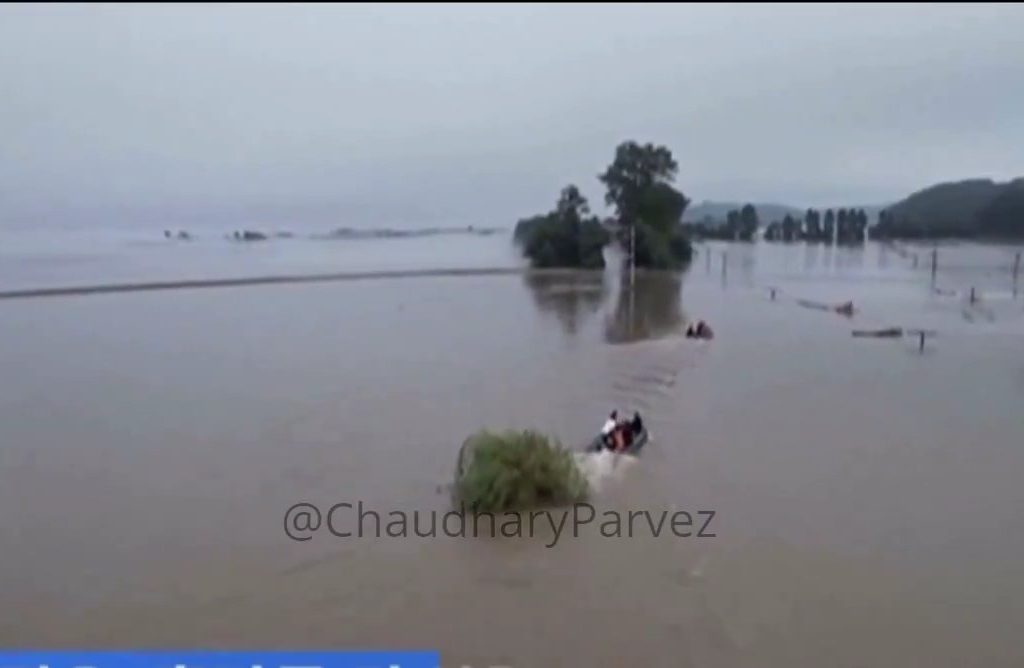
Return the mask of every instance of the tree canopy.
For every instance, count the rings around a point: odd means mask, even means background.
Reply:
[[[595,216],[590,216],[588,203],[575,185],[568,185],[562,190],[554,210],[549,213],[519,220],[514,232],[514,238],[521,248],[524,255],[530,259],[532,266],[539,268],[568,267],[599,269],[605,266],[603,249],[610,239],[610,235]]]
[[[606,203],[615,207],[618,218],[623,224],[628,225],[635,223],[645,206],[650,206],[651,190],[656,184],[670,187],[679,167],[668,148],[649,143],[641,145],[633,141],[627,141],[617,147],[614,160],[599,177],[607,190],[605,197]],[[665,196],[667,191],[661,190],[661,196]],[[683,210],[687,203],[683,197]]]
[[[599,177],[606,188],[605,202],[615,208],[620,243],[628,244],[628,232],[633,231],[634,259],[637,266],[658,269],[678,269],[692,260],[692,247],[682,228],[682,218],[689,200],[672,185],[678,166],[670,150],[666,147],[627,141],[617,147],[613,161]]]

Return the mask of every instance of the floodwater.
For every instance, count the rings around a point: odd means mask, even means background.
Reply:
[[[0,645],[19,647],[116,648],[438,648],[446,666],[944,666],[1024,664],[1024,437],[1024,296],[1014,297],[1009,270],[1014,249],[965,245],[942,247],[934,280],[925,247],[845,249],[758,244],[706,246],[683,278],[639,274],[632,292],[615,275],[446,277],[31,299],[0,303],[0,588]],[[591,461],[597,512],[674,511],[715,513],[703,536],[601,535],[598,521],[559,538],[541,525],[531,537],[337,537],[323,527],[305,542],[285,534],[285,513],[292,504],[359,504],[380,514],[446,512],[446,485],[461,441],[476,428],[536,427],[576,447],[588,442],[611,407],[644,413],[653,437],[639,460]],[[932,330],[921,351],[918,339],[855,339],[850,331],[891,326]],[[717,333],[710,343],[686,340],[679,331],[692,318],[705,318]],[[800,307],[796,299],[856,303],[854,317]],[[341,532],[356,530],[354,509],[338,513]],[[506,250],[507,238],[493,238],[495,257]]]

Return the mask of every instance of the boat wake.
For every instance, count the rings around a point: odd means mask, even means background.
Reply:
[[[624,480],[629,471],[638,461],[636,457],[631,455],[614,453],[608,450],[603,450],[599,452],[589,452],[575,453],[577,466],[584,476],[593,492],[599,493]]]

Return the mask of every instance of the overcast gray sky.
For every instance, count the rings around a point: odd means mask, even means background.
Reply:
[[[784,6],[659,5],[329,6],[6,6],[0,12],[0,220],[39,218],[88,221],[114,214],[125,220],[256,215],[284,220],[329,219],[353,225],[439,223],[513,224],[516,218],[551,206],[561,186],[574,181],[597,203],[602,195],[595,176],[610,160],[616,143],[629,138],[666,144],[680,161],[679,187],[695,201],[710,199],[774,201],[803,205],[882,203],[937,181],[977,176],[1003,179],[1024,174],[1024,5]]]

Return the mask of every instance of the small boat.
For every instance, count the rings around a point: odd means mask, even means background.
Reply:
[[[650,439],[650,434],[648,429],[645,425],[639,434],[635,436],[632,443],[623,450],[618,452],[618,454],[626,454],[636,456]],[[604,443],[604,439],[600,434],[585,448],[585,452],[599,452],[605,448]]]

